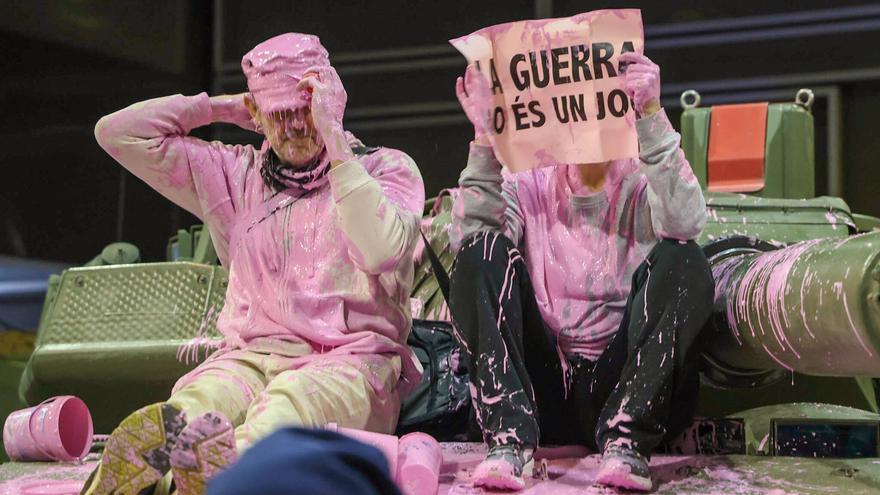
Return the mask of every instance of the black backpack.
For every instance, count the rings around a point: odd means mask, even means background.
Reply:
[[[406,399],[402,405],[397,430],[398,435],[419,431],[430,434],[441,441],[465,441],[479,438],[469,391],[467,368],[460,358],[460,349],[450,323],[443,321],[415,319],[407,343],[414,351],[424,369],[421,383]],[[445,300],[449,300],[449,277],[423,233],[422,235],[432,268]]]
[[[398,435],[419,431],[427,433],[442,441],[464,441],[470,438],[472,418],[472,408],[469,391],[467,370],[459,358],[459,346],[452,334],[452,327],[448,322],[427,320],[414,320],[412,331],[407,341],[424,368],[421,384],[406,398],[402,405],[397,430]]]

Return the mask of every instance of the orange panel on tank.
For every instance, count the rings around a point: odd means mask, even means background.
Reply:
[[[764,172],[765,166],[765,148],[768,102],[761,103],[714,106],[711,110],[707,167],[708,179],[708,189],[712,191],[735,192],[754,192],[763,189],[765,182]]]

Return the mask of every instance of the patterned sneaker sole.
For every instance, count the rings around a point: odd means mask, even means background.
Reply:
[[[525,486],[525,482],[522,476],[518,476],[514,471],[513,467],[508,461],[491,459],[484,461],[478,465],[474,472],[472,479],[473,486],[493,490],[500,490],[517,491],[522,490]]]
[[[650,491],[653,487],[652,479],[641,476],[632,473],[630,466],[621,460],[615,459],[610,459],[603,461],[596,476],[596,483],[605,486],[637,491]]]
[[[237,459],[233,426],[222,414],[212,412],[202,415],[190,422],[180,435],[177,443],[171,454],[171,467],[178,495],[202,495],[209,480]]]
[[[89,495],[129,494],[136,495],[158,482],[170,468],[169,456],[176,439],[186,424],[185,416],[182,412],[167,404],[159,403],[144,407],[125,418],[113,432],[106,444],[100,465],[91,483],[87,483],[82,493]]]

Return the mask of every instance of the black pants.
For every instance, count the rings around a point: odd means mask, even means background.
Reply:
[[[535,448],[539,443],[562,444],[582,443],[599,452],[612,442],[629,445],[647,457],[654,448],[689,425],[695,408],[699,384],[698,365],[699,336],[712,310],[714,282],[706,259],[697,243],[661,240],[633,275],[631,291],[620,328],[597,362],[561,356],[554,335],[547,329],[540,314],[527,268],[506,236],[479,236],[465,242],[458,254],[451,276],[451,313],[470,375],[471,393],[484,439],[490,447],[512,443]],[[486,242],[494,242],[494,249],[487,249]]]

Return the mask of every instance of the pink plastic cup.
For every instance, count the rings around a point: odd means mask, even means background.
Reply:
[[[401,437],[399,443],[399,453],[397,479],[397,483],[404,495],[436,495],[439,487],[439,478],[442,461],[442,451],[439,443],[430,435],[419,432],[414,432]]]
[[[74,396],[59,396],[48,399],[39,405],[13,412],[6,419],[3,431],[3,442],[8,457],[15,461],[59,461],[68,462],[78,460],[86,456],[92,446],[93,424],[89,410],[82,400]]]
[[[329,424],[327,428],[377,448],[384,454],[389,464],[390,472],[393,478],[397,472],[397,468],[399,448],[398,444],[400,440],[396,436],[340,427],[335,424]]]

